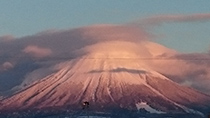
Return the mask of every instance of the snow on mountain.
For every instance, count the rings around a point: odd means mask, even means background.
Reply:
[[[163,114],[167,112],[165,112],[159,111],[155,109],[154,109],[151,107],[145,102],[139,102],[141,103],[137,103],[136,106],[138,110],[143,109],[149,112],[150,113]]]
[[[199,113],[209,107],[210,97],[206,95],[187,87],[182,86],[172,81],[163,75],[155,71],[147,64],[148,62],[141,58],[146,56],[151,57],[162,54],[161,52],[166,53],[170,50],[154,43],[143,41],[136,43],[128,41],[106,41],[103,42],[87,46],[76,51],[77,53],[86,52],[86,54],[81,57],[62,62],[54,66],[58,71],[53,73],[38,81],[37,81],[23,90],[1,101],[0,110],[15,110],[17,109],[22,110],[40,108],[38,109],[56,108],[58,107],[72,109],[80,109],[80,104],[84,101],[89,101],[91,105],[90,109],[100,111],[106,111],[120,109],[124,109],[137,110],[136,105],[140,108],[142,107],[142,103],[148,103],[143,105],[144,109],[151,112],[160,113]],[[160,47],[160,51],[148,48],[150,44],[156,47]]]
[[[159,44],[150,41],[145,33],[135,29],[116,26],[93,26],[69,31],[57,32],[54,34],[40,34],[29,38],[25,37],[18,42],[7,44],[7,46],[0,44],[0,49],[5,51],[4,55],[14,55],[13,53],[20,55],[17,60],[11,58],[8,62],[12,64],[12,68],[8,68],[8,70],[2,69],[0,78],[13,78],[14,81],[9,80],[7,83],[11,82],[15,86],[13,89],[22,88],[16,92],[9,96],[0,100],[0,111],[34,110],[35,109],[65,109],[76,110],[81,109],[81,103],[84,101],[90,101],[90,110],[102,112],[124,110],[134,110],[143,109],[151,113],[190,113],[202,115],[210,106],[210,96],[188,87],[175,83],[172,79],[165,76],[164,72],[167,73],[165,68],[174,68],[171,70],[184,69],[176,67],[177,64],[185,64],[185,62],[174,63],[176,60],[171,61],[155,60],[164,57],[170,57],[176,55],[176,51],[167,48]],[[10,90],[13,86],[8,86],[6,90]],[[16,48],[7,49],[8,45]],[[180,76],[183,73],[179,71],[174,71],[176,74],[180,72]],[[165,69],[161,69],[163,65]],[[17,81],[16,84],[12,82]],[[20,47],[21,51],[18,51]],[[168,64],[173,66],[167,66]]]

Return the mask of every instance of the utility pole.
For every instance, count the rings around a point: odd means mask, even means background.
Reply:
[[[84,101],[82,105],[82,109],[86,111],[86,113],[88,116],[88,118],[89,118],[89,113],[88,112],[89,106],[89,102],[88,101]]]

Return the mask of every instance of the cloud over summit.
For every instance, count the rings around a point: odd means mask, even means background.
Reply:
[[[134,45],[139,47],[133,49],[140,49],[135,52],[142,52],[141,57],[135,60],[139,60],[153,70],[161,73],[166,76],[170,77],[173,81],[193,87],[207,93],[210,87],[205,84],[210,84],[210,59],[209,54],[202,53],[192,54],[182,54],[153,42],[150,38],[151,37],[151,33],[142,28],[138,28],[132,25],[108,25],[96,25],[72,29],[66,30],[55,30],[48,32],[43,32],[30,36],[22,37],[17,39],[13,37],[0,37],[0,64],[2,64],[6,67],[11,68],[8,72],[1,72],[0,74],[5,76],[0,76],[0,92],[7,89],[7,91],[24,83],[30,84],[30,82],[38,80],[58,70],[54,67],[63,62],[64,62],[85,56],[91,51],[89,47],[96,50],[102,46],[103,46],[104,50],[109,51],[111,47],[105,46],[108,44],[115,48],[120,45],[112,42],[129,42],[130,46],[126,46],[126,43],[121,43],[124,45],[119,48],[126,49]],[[210,14],[196,14],[194,15],[175,15],[157,16],[146,19],[146,23],[151,24],[157,24],[167,22],[181,22],[210,20]],[[19,70],[22,75],[15,74],[11,77],[6,74],[15,73]],[[2,85],[11,81],[13,81],[13,85],[4,86]],[[8,43],[4,41],[8,39],[13,39]],[[36,61],[32,59],[36,57]],[[15,66],[11,64],[15,62]],[[206,60],[200,60],[202,59],[208,59]]]

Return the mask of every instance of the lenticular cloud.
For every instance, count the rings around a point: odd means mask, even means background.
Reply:
[[[92,25],[94,26],[83,27],[74,29],[49,32],[44,32],[30,36],[20,38],[7,41],[4,41],[9,37],[2,37],[0,45],[0,65],[7,65],[8,69],[1,69],[0,82],[0,94],[4,95],[8,94],[8,91],[15,91],[34,82],[43,78],[52,73],[57,71],[62,63],[77,58],[86,57],[86,59],[108,59],[113,58],[121,61],[126,59],[130,59],[130,61],[139,60],[136,64],[140,64],[146,68],[156,71],[168,77],[172,80],[187,86],[190,86],[207,93],[210,89],[207,85],[210,84],[210,55],[202,53],[198,54],[182,54],[172,49],[163,46],[152,41],[151,34],[147,32],[143,29],[134,27],[130,25]],[[166,20],[179,21],[183,21],[190,20],[191,18],[196,20],[209,19],[209,14],[203,15],[183,16],[169,17],[159,18],[161,22]],[[91,69],[95,71],[108,71],[106,70],[97,70]],[[110,54],[105,56],[103,53]],[[119,73],[119,70],[114,71]],[[86,55],[90,55],[87,58]],[[6,83],[12,83],[10,84],[4,84]],[[131,72],[132,68],[130,68]]]

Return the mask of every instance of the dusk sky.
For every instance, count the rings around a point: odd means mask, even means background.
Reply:
[[[164,21],[159,24],[150,26],[146,26],[145,30],[154,35],[154,41],[155,41],[175,50],[186,53],[199,52],[208,52],[210,49],[210,1],[208,0],[0,0],[0,36],[12,35],[14,37],[21,37],[38,33],[43,31],[55,29],[59,30],[62,29],[69,29],[86,26],[97,24],[126,24],[139,22],[145,20],[143,19],[155,18],[158,16],[162,16],[167,17]],[[189,18],[183,19],[181,18],[189,15]],[[189,19],[194,17],[196,20]],[[173,20],[177,18],[182,20]],[[169,21],[166,19],[170,16]]]

